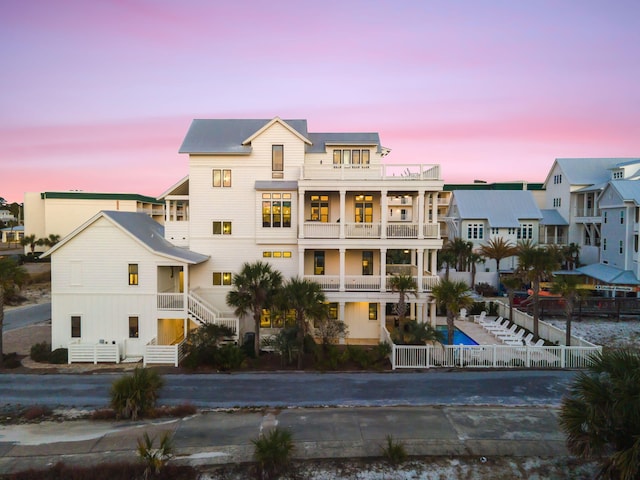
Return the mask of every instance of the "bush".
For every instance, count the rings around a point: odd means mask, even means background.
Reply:
[[[241,368],[245,358],[245,355],[242,349],[236,345],[232,344],[227,344],[218,348],[214,355],[214,364],[219,367],[220,370],[225,371]]]
[[[104,408],[106,409],[99,409],[92,412],[90,416],[91,420],[97,420],[95,421],[106,420],[112,420],[116,419],[117,415],[114,409]]]
[[[46,342],[44,342],[33,344],[30,350],[30,355],[31,359],[37,362],[43,363],[48,362],[51,351],[51,345]]]
[[[126,375],[113,382],[111,390],[111,405],[120,417],[135,420],[139,417],[143,416],[154,407],[158,396],[158,390],[163,386],[163,380],[156,371],[145,368],[136,368],[132,375]]]
[[[64,364],[68,363],[68,348],[59,348],[52,351],[49,357],[49,363],[56,364]]]
[[[406,461],[408,455],[404,446],[402,443],[393,439],[392,435],[387,435],[386,439],[387,441],[386,445],[382,449],[382,455],[390,464],[394,465],[398,465]]]
[[[26,409],[22,414],[22,416],[24,419],[29,421],[44,417],[45,417],[51,414],[51,410],[44,406],[35,405]]]
[[[19,367],[22,365],[20,360],[18,357],[16,352],[12,352],[12,353],[5,354],[3,355],[3,359],[2,368],[10,369],[14,369]]]
[[[488,283],[480,282],[482,283],[476,283],[475,287],[475,291],[479,294],[486,297],[491,296],[496,296],[498,293],[495,287]]]
[[[159,475],[166,464],[173,455],[173,446],[170,435],[170,432],[166,431],[162,435],[159,446],[155,449],[154,444],[155,438],[151,438],[146,431],[138,440],[137,454],[145,466],[144,475],[145,480],[147,480],[151,475],[155,476]]]
[[[229,328],[221,325],[211,324],[205,324],[189,334],[185,350],[186,357],[183,363],[185,367],[194,369],[200,366],[208,366],[215,367],[219,366],[220,359],[219,354],[219,349],[223,342],[227,341],[233,337],[233,331]]]
[[[261,478],[271,479],[277,477],[288,468],[295,447],[293,443],[292,432],[277,427],[252,442],[254,446],[254,458],[257,463],[258,472]]]

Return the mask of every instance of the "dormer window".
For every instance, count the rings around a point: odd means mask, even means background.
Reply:
[[[370,165],[370,150],[366,149],[335,149],[333,152],[333,165]]]
[[[272,145],[272,178],[283,178],[284,164],[284,145]]]
[[[623,179],[624,177],[624,171],[622,170],[617,170],[613,172],[613,179]]]

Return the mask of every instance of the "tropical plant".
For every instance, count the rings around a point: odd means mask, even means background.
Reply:
[[[410,345],[424,345],[429,342],[433,342],[444,343],[444,335],[429,323],[425,322],[419,322],[415,320],[410,320],[405,325],[403,330],[395,331],[393,334],[394,343]]]
[[[253,316],[255,332],[254,341],[254,350],[257,357],[260,352],[260,320],[263,309],[271,307],[275,294],[282,284],[282,276],[280,272],[273,270],[270,264],[260,261],[252,263],[243,263],[240,273],[233,275],[233,289],[227,293],[226,301],[229,306],[235,307],[235,313],[238,317],[250,314]]]
[[[13,258],[8,257],[6,258],[0,258],[0,367],[2,367],[4,358],[2,335],[3,329],[5,300],[15,295],[18,290],[27,282],[28,275],[25,269],[19,265]]]
[[[294,356],[298,355],[299,346],[297,341],[298,331],[298,326],[282,328],[277,334],[263,340],[262,344],[267,347],[271,347],[280,357],[282,366],[293,364]]]
[[[571,386],[568,394],[562,401],[559,418],[560,426],[567,436],[567,447],[572,454],[585,459],[598,459],[601,463],[600,478],[620,480],[640,479],[640,352],[628,350],[605,350],[591,357],[592,362],[587,371],[579,372]]]
[[[328,315],[322,318],[314,320],[315,335],[321,340],[324,353],[327,352],[329,345],[336,343],[339,339],[347,336],[348,332],[348,327],[346,323],[336,318],[331,318]]]
[[[559,261],[555,252],[542,247],[538,247],[529,242],[520,242],[518,246],[518,255],[519,265],[516,273],[525,281],[531,283],[533,307],[533,332],[535,337],[539,337],[539,312],[540,304],[539,300],[540,284],[543,280],[551,276],[553,271],[559,266]]]
[[[586,290],[581,288],[578,277],[574,275],[559,275],[555,277],[551,287],[551,291],[562,296],[564,300],[564,308],[566,320],[566,332],[565,345],[570,346],[571,340],[571,325],[576,303],[580,298],[586,294]]]
[[[471,274],[471,289],[475,289],[475,282],[477,270],[477,263],[485,263],[486,260],[478,253],[474,252],[470,252],[467,258],[469,263]]]
[[[268,479],[273,479],[278,477],[290,464],[292,455],[295,449],[292,433],[288,430],[277,427],[256,439],[252,440],[254,447],[254,458],[257,463],[259,478]]]
[[[562,247],[563,262],[567,270],[573,270],[580,266],[580,246],[573,242],[568,245]]]
[[[185,353],[186,357],[184,363],[188,368],[196,368],[201,365],[217,366],[219,358],[219,348],[224,340],[233,338],[234,333],[232,329],[224,325],[212,324],[205,324],[194,330],[189,333],[185,347]]]
[[[386,445],[382,447],[382,454],[385,459],[392,465],[396,466],[401,464],[406,461],[408,455],[405,447],[403,443],[399,441],[394,440],[393,435],[386,435]]]
[[[502,237],[497,237],[491,239],[485,244],[480,247],[479,252],[482,256],[496,261],[496,271],[500,272],[500,262],[504,259],[508,258],[517,254],[517,246]]]
[[[33,254],[35,250],[36,244],[37,246],[39,241],[37,238],[34,234],[24,236],[20,241],[21,246],[28,246],[30,249],[30,253]]]
[[[158,395],[158,391],[164,383],[161,377],[156,371],[145,368],[136,368],[131,375],[126,375],[113,382],[111,390],[111,407],[123,418],[129,418],[133,420],[148,413],[154,408]]]
[[[304,339],[309,330],[307,322],[328,317],[328,307],[322,288],[319,283],[295,277],[288,280],[276,296],[275,304],[282,312],[291,311],[295,312],[297,340],[298,364],[298,369],[302,369],[303,365]]]
[[[454,321],[459,311],[463,308],[468,308],[473,304],[473,300],[468,294],[468,287],[463,281],[451,281],[443,280],[433,287],[432,294],[438,305],[446,311],[448,337],[448,344],[452,344],[453,340],[455,326]]]
[[[459,271],[466,271],[467,266],[469,262],[468,258],[470,253],[472,252],[473,244],[472,242],[463,240],[463,239],[458,237],[452,240],[448,241],[443,248],[444,252],[445,251],[451,252],[456,259],[456,269]]]
[[[509,304],[509,319],[512,320],[513,318],[514,294],[517,289],[521,288],[522,284],[522,280],[519,276],[510,274],[508,275],[501,275],[501,282],[507,291],[508,300]]]
[[[456,265],[457,257],[453,251],[441,249],[438,253],[438,260],[441,266],[444,265],[445,271],[445,277],[444,275],[445,280],[449,280],[450,268],[453,264],[454,267]]]
[[[48,247],[52,247],[58,243],[59,243],[60,239],[60,235],[56,234],[50,234],[48,237],[37,240],[39,245],[44,245]]]
[[[388,284],[392,291],[398,293],[398,302],[394,308],[397,315],[400,329],[402,330],[404,326],[404,320],[409,309],[409,305],[407,302],[409,295],[418,296],[417,289],[418,291],[418,286],[413,276],[402,274],[393,275],[388,279]]]
[[[158,448],[154,447],[155,437],[151,438],[147,432],[144,432],[143,437],[138,439],[137,452],[138,456],[145,465],[144,476],[145,480],[149,479],[153,475],[159,475],[162,469],[173,456],[173,446],[171,438],[171,432],[165,431],[162,436]]]

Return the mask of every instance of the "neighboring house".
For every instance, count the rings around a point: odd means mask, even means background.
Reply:
[[[52,273],[51,285],[52,299],[52,348],[67,347],[74,344],[114,345],[123,357],[142,357],[147,344],[169,345],[179,343],[190,329],[196,327],[200,319],[188,312],[189,299],[190,271],[193,267],[206,261],[208,257],[173,245],[164,239],[164,228],[144,213],[104,211],[95,215],[43,255],[51,257]]]
[[[435,308],[430,291],[436,281],[437,251],[442,247],[437,212],[442,186],[439,164],[389,164],[382,161],[390,151],[382,146],[377,133],[308,133],[306,120],[273,119],[194,120],[179,151],[189,156],[189,174],[159,197],[164,204],[164,238],[175,250],[169,255],[147,245],[133,231],[133,220],[124,221],[113,212],[102,212],[51,250],[54,278],[52,324],[55,332],[54,347],[73,340],[74,322],[81,321],[82,342],[117,341],[126,338],[128,317],[145,316],[145,333],[140,322],[138,348],[143,342],[160,344],[169,341],[160,323],[171,317],[176,325],[197,317],[198,310],[208,312],[206,321],[239,320],[239,336],[254,329],[252,318],[233,319],[233,308],[226,305],[226,295],[231,289],[232,279],[244,262],[267,261],[286,278],[297,276],[319,282],[329,300],[331,315],[347,323],[350,343],[377,344],[398,296],[386,283],[392,273],[412,274],[419,287],[418,298],[411,298],[411,318],[435,321]],[[159,308],[164,305],[162,279],[180,271],[189,277],[184,279],[178,307],[168,312]],[[145,272],[144,289],[126,285],[127,267],[134,263]],[[261,334],[273,333],[282,325],[265,310],[262,320]],[[76,276],[85,275],[81,285],[71,285],[74,267]],[[106,252],[114,252],[114,262],[96,259]],[[130,339],[123,342],[125,352],[131,352]],[[79,258],[87,263],[81,267],[72,265]],[[176,345],[182,337],[178,334],[170,343]],[[107,276],[101,270],[103,265],[110,270]]]
[[[4,209],[0,210],[0,222],[7,223],[11,221],[15,221],[16,217],[8,210]]]
[[[598,263],[602,235],[601,231],[602,219],[597,206],[599,197],[608,180],[615,179],[632,178],[637,175],[640,168],[640,159],[602,158],[561,158],[555,160],[544,184],[546,191],[546,199],[544,210],[555,210],[554,220],[546,213],[543,238],[560,238],[564,244],[574,243],[580,247],[580,259],[583,264]]]
[[[446,220],[451,239],[458,238],[472,242],[474,251],[491,240],[500,237],[514,245],[521,241],[538,242],[540,225],[543,215],[530,191],[504,190],[457,190],[453,192]],[[501,262],[501,269],[511,270],[515,268],[515,258],[511,257]],[[496,272],[495,260],[487,260],[484,266],[487,271]]]
[[[164,210],[162,202],[154,198],[137,194],[117,193],[104,193],[73,191],[66,192],[44,192],[40,193],[32,192],[25,193],[24,202],[24,208],[25,230],[28,235],[35,235],[37,239],[46,238],[52,234],[64,237],[97,213],[103,210],[138,212],[144,213],[160,223],[164,221]],[[47,247],[37,246],[35,251],[44,251]],[[24,248],[27,254],[28,246]]]
[[[639,251],[640,235],[640,180],[612,180],[602,189],[602,193],[598,197],[597,206],[602,217],[601,229],[600,262],[580,267],[578,271],[590,277],[590,283],[594,284],[596,289],[619,295],[640,296],[640,255]],[[618,170],[614,168],[613,173],[614,178]]]
[[[0,229],[1,235],[1,239],[2,243],[19,243],[24,236],[24,226],[21,225],[17,226],[11,227],[7,227]]]

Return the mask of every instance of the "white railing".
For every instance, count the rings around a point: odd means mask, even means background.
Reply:
[[[381,234],[381,223],[345,223],[345,238],[380,238]]]
[[[237,318],[229,316],[224,316],[224,314],[207,303],[207,302],[194,292],[190,292],[188,296],[188,312],[193,319],[201,323],[214,324],[225,326],[229,328],[237,335],[239,330],[239,322]]]
[[[185,353],[186,338],[177,344],[169,345],[158,345],[155,338],[146,345],[143,360],[143,365],[146,366],[152,364],[173,364],[176,368],[184,357]]]
[[[184,310],[184,293],[157,293],[157,310]]]
[[[434,288],[433,287],[439,284],[440,278],[437,276],[425,276],[422,280],[422,290],[425,291],[430,291]]]
[[[85,343],[73,342],[68,344],[68,363],[92,363],[96,364],[100,362],[111,363],[120,363],[120,351],[118,343],[103,343],[91,344]]]
[[[370,275],[359,275],[355,276],[351,275],[347,275],[345,278],[345,290],[350,291],[379,291],[381,287],[380,276]]]
[[[440,225],[437,223],[427,223],[423,225],[424,229],[424,230],[423,234],[424,238],[440,238],[441,233],[440,232]]]
[[[340,277],[337,275],[304,275],[304,279],[315,282],[319,284],[323,290],[328,291],[338,291],[340,286]]]
[[[577,347],[555,346],[550,347],[490,345],[479,345],[475,346],[461,345],[431,345],[421,346],[392,344],[392,369],[415,368],[451,367],[464,368],[585,368],[589,366],[591,356],[601,351],[601,347]]]
[[[428,180],[440,180],[440,166],[435,164],[388,164],[382,165],[360,164],[329,164],[325,165],[306,165],[302,167],[301,174],[301,179],[322,179],[329,180],[333,179],[350,180],[400,180],[405,181]]]
[[[386,233],[388,238],[418,238],[419,225],[407,223],[408,224],[397,224],[388,224],[386,229]]]
[[[305,238],[339,238],[340,223],[307,222],[304,223],[304,224],[304,234]]]

